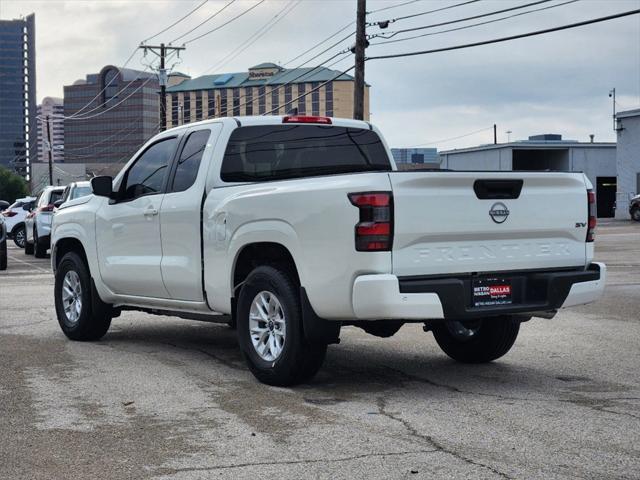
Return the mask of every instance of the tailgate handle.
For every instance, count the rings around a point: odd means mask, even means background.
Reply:
[[[517,199],[520,195],[523,184],[523,179],[480,179],[475,181],[473,187],[478,199]]]

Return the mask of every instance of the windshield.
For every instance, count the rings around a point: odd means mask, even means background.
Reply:
[[[76,187],[73,191],[70,199],[74,199],[78,198],[92,194],[92,188],[89,186],[82,186],[80,187]]]

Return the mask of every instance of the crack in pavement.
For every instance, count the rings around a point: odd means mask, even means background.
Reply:
[[[383,452],[354,455],[346,457],[318,459],[309,459],[282,461],[264,462],[253,462],[205,467],[197,467],[173,469],[167,468],[156,469],[156,474],[163,475],[185,472],[206,471],[212,471],[226,469],[231,469],[258,466],[289,465],[324,463],[335,463],[362,459],[366,458],[400,456],[415,454],[436,453],[441,451],[436,448],[432,449],[396,452]]]
[[[440,452],[448,454],[468,464],[483,468],[490,471],[502,478],[509,480],[513,480],[513,478],[491,466],[464,456],[456,451],[446,447],[429,435],[419,433],[415,427],[411,425],[408,421],[386,410],[386,400],[382,397],[377,397],[377,403],[378,409],[380,414],[402,425],[412,437],[419,439],[426,442]]]

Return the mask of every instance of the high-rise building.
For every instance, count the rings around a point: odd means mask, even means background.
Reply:
[[[35,52],[35,15],[31,14],[24,18],[13,20],[0,20],[0,165],[16,171],[26,177],[29,177],[29,163],[37,159],[36,130],[36,75]]]
[[[264,114],[283,115],[290,113],[353,118],[353,99],[354,77],[323,67],[286,69],[273,63],[263,63],[250,68],[247,72],[208,75],[191,79],[180,77],[180,82],[167,88],[167,128],[208,118],[230,116],[260,115]],[[364,119],[369,120],[369,85],[365,89]]]
[[[52,157],[53,163],[59,163],[64,162],[64,122],[63,118],[64,112],[63,101],[61,98],[49,97],[45,97],[42,102],[37,107],[38,120],[37,127],[38,162],[48,162],[48,144],[50,135]],[[49,123],[49,132],[47,132],[47,118]]]
[[[159,83],[155,73],[124,69],[109,65],[103,68],[100,73],[87,75],[85,79],[64,87],[64,145],[65,163],[86,163],[88,171],[109,174],[115,173],[145,141],[159,131]],[[104,170],[96,164],[105,165]]]

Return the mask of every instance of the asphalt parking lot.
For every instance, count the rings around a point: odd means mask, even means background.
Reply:
[[[405,326],[391,339],[374,338],[353,327],[343,329],[342,344],[330,347],[325,367],[310,385],[283,390],[259,384],[245,367],[232,330],[224,326],[125,311],[100,343],[69,342],[58,329],[53,306],[53,280],[48,263],[10,247],[8,270],[0,274],[0,479],[112,478],[156,478],[179,479],[216,478],[500,478],[505,479],[538,478],[640,478],[640,224],[613,222],[599,227],[595,256],[609,265],[609,276],[605,296],[598,304],[560,312],[553,320],[535,319],[523,325],[517,343],[508,355],[489,365],[472,366],[456,364],[442,353],[431,336],[416,325]]]

